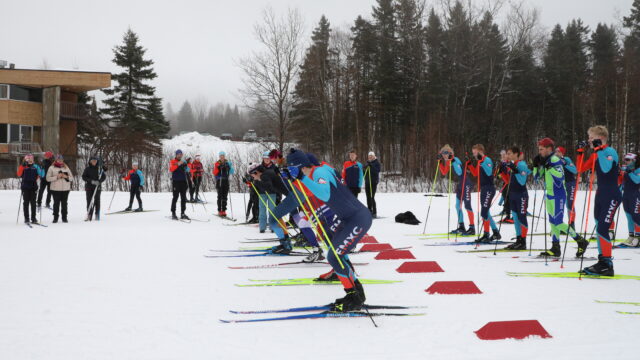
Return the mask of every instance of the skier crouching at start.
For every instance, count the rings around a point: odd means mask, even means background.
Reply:
[[[293,150],[287,156],[288,169],[290,178],[301,181],[315,196],[333,210],[336,216],[341,222],[334,235],[331,239],[333,250],[328,251],[328,260],[343,285],[346,296],[335,301],[332,305],[332,311],[345,312],[361,309],[366,299],[362,285],[357,279],[352,268],[348,263],[346,254],[351,251],[368,231],[372,223],[372,216],[370,211],[354,197],[346,186],[342,185],[332,172],[326,167],[314,167],[304,152]]]

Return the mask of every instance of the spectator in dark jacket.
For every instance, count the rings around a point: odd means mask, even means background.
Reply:
[[[226,159],[226,153],[223,151],[219,151],[219,160],[215,163],[213,171],[216,182],[218,215],[222,217],[227,217],[226,213],[229,189],[230,187],[230,182],[229,180],[230,176],[234,174],[234,170],[233,165],[230,161]]]
[[[47,192],[45,206],[50,209],[52,194],[49,188],[49,183],[46,179],[46,174],[49,168],[53,164],[54,158],[53,153],[49,151],[45,152],[43,161],[41,166],[44,172],[45,176],[42,176],[40,182],[40,186],[37,199],[37,206],[40,207],[42,206],[42,200],[45,188],[46,188]]]
[[[255,191],[257,191],[259,198],[259,229],[261,233],[264,233],[268,224],[268,216],[272,216],[271,213],[276,206],[275,202],[276,194],[284,195],[289,192],[273,169],[267,169],[261,165],[255,164],[250,167],[248,172],[254,179],[253,184]]]
[[[31,223],[38,223],[36,216],[36,197],[38,188],[38,184],[37,182],[38,178],[44,177],[44,173],[40,167],[34,163],[33,155],[30,154],[25,156],[23,162],[17,171],[17,175],[21,178],[21,187],[23,202],[23,207],[25,222],[28,225],[31,219]]]
[[[342,174],[342,180],[345,185],[349,188],[351,192],[356,198],[360,192],[363,185],[363,171],[362,164],[357,161],[357,155],[355,150],[349,151],[349,160],[343,164]]]
[[[364,183],[365,191],[367,199],[367,206],[371,213],[374,218],[377,217],[377,207],[375,199],[377,188],[379,181],[379,174],[381,170],[381,165],[373,151],[368,153],[368,159],[364,171]]]
[[[95,211],[95,220],[100,221],[100,205],[101,185],[106,178],[107,167],[103,165],[97,156],[92,156],[89,161],[89,163],[82,173],[82,178],[85,182],[85,187],[87,207],[87,216],[85,221],[91,221]]]

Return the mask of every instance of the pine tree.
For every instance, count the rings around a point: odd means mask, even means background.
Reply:
[[[117,83],[114,87],[102,91],[108,96],[101,111],[102,116],[112,129],[114,141],[117,147],[125,151],[129,162],[134,153],[158,153],[160,149],[160,139],[166,136],[170,129],[168,122],[164,118],[161,99],[155,96],[155,88],[147,83],[157,77],[152,67],[153,61],[145,58],[146,50],[139,43],[139,37],[129,28],[123,38],[123,44],[115,47],[113,62],[124,71],[111,77]]]
[[[597,124],[605,124],[612,133],[616,132],[616,113],[619,49],[617,36],[614,28],[599,23],[592,35],[589,43],[592,65],[592,102],[593,116]]]
[[[398,122],[399,98],[398,59],[397,48],[396,15],[393,0],[377,0],[377,4],[373,9],[373,29],[375,33],[377,48],[376,47],[374,72],[375,86],[374,90],[377,104],[374,126],[378,132],[374,138],[375,144],[381,151],[381,161],[384,161],[387,169],[395,169],[397,163],[401,154],[393,149],[392,145],[400,140]]]
[[[623,69],[621,90],[622,96],[621,104],[622,111],[620,123],[621,140],[625,145],[629,143],[629,139],[636,139],[640,136],[640,0],[634,0],[630,15],[623,18],[623,25],[630,33],[624,38],[623,63]],[[631,145],[627,147],[626,151],[639,151],[640,149],[637,140],[635,140]]]
[[[178,112],[177,117],[178,132],[188,132],[195,131],[196,122],[196,118],[192,107],[189,101],[185,101]]]
[[[331,30],[329,22],[323,14],[317,26],[313,31],[311,38],[312,42],[306,53],[300,68],[299,79],[295,87],[296,102],[292,114],[292,131],[296,137],[296,141],[303,142],[306,148],[319,153],[324,153],[333,146],[329,134],[331,126],[331,113],[330,94],[328,94],[329,82],[331,75],[329,56],[330,55],[329,42]]]

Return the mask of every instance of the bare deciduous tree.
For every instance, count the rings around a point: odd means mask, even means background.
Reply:
[[[244,88],[240,90],[244,103],[251,111],[267,121],[273,128],[281,150],[284,146],[286,134],[290,124],[290,112],[294,102],[293,92],[302,58],[303,48],[302,40],[304,32],[303,18],[297,9],[289,9],[284,15],[278,15],[270,6],[262,11],[262,20],[254,26],[254,35],[262,48],[237,62],[244,75],[243,82]]]

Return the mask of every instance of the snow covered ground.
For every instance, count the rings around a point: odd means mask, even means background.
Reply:
[[[305,320],[267,323],[223,324],[217,320],[269,316],[229,314],[229,310],[249,310],[325,304],[344,294],[340,286],[304,286],[243,288],[233,285],[247,283],[249,279],[272,279],[316,276],[327,269],[322,267],[246,270],[231,270],[228,266],[268,264],[291,260],[281,257],[205,259],[209,249],[239,249],[246,237],[260,237],[255,226],[222,226],[223,221],[211,215],[213,205],[188,207],[189,216],[212,221],[187,224],[168,220],[170,193],[142,194],[146,209],[158,212],[104,216],[101,222],[83,223],[84,193],[74,192],[70,198],[70,224],[51,224],[52,214],[46,209],[42,220],[49,228],[15,225],[19,191],[0,191],[0,359],[356,359],[638,359],[638,353],[633,341],[640,328],[640,315],[619,315],[615,310],[640,311],[640,307],[595,303],[599,300],[640,302],[640,281],[628,280],[518,278],[506,276],[506,271],[531,272],[578,271],[579,262],[568,262],[563,270],[558,263],[525,262],[505,252],[483,258],[473,253],[455,252],[472,246],[423,246],[448,241],[405,236],[422,232],[422,226],[394,224],[394,214],[411,209],[420,220],[426,216],[428,199],[420,194],[379,194],[379,213],[386,218],[375,221],[370,233],[381,243],[389,243],[396,247],[410,246],[417,260],[436,260],[445,272],[422,274],[400,274],[395,271],[405,260],[374,260],[375,253],[354,255],[351,260],[370,264],[356,268],[362,278],[402,280],[400,284],[365,286],[369,304],[426,305],[426,317],[376,318],[377,329],[368,318]],[[554,338],[540,339],[483,341],[473,333],[490,321],[537,319]],[[429,295],[425,291],[434,281],[471,280],[482,290],[482,295]],[[640,249],[614,250],[614,257],[629,259],[616,261],[616,274],[640,275]],[[434,198],[427,233],[447,231],[447,198]],[[243,194],[232,194],[235,215],[242,218]],[[117,193],[112,211],[127,206],[128,194]],[[511,225],[503,225],[502,232],[506,240],[515,234]],[[626,235],[626,220],[620,216],[619,237]],[[534,239],[535,249],[544,248],[543,236]],[[215,200],[215,193],[205,194],[211,203]],[[575,246],[570,242],[568,255],[575,253]],[[595,248],[588,249],[587,256],[596,256]],[[108,204],[110,193],[104,193],[103,203]],[[583,203],[579,197],[579,214]]]

